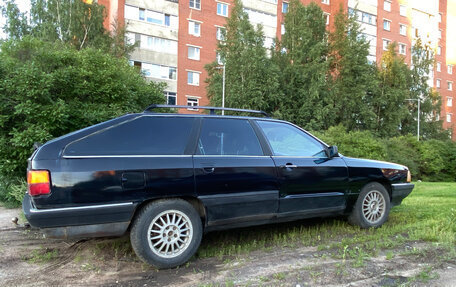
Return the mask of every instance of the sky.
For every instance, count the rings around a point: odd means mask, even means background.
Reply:
[[[17,0],[15,1],[19,8],[21,12],[26,12],[30,10],[30,0]],[[6,38],[6,36],[1,28],[3,27],[6,21],[1,12],[0,14],[0,38]],[[4,4],[4,0],[0,0],[0,3],[1,7],[4,7],[5,3]]]

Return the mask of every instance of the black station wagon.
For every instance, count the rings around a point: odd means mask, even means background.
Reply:
[[[391,207],[399,204],[413,189],[409,170],[404,166],[391,163],[345,157],[338,153],[336,146],[329,146],[302,129],[288,122],[262,117],[230,116],[215,115],[214,111],[223,108],[205,107],[192,107],[212,110],[210,115],[163,114],[150,112],[155,108],[170,107],[161,105],[152,105],[142,113],[125,115],[54,139],[37,148],[30,158],[28,168],[28,191],[22,204],[25,216],[33,227],[41,228],[50,237],[67,238],[109,236],[119,236],[129,231],[133,249],[142,260],[159,268],[174,267],[186,262],[198,249],[203,233],[213,230],[280,222],[312,217],[339,215],[347,216],[349,222],[363,228],[378,227],[386,221]],[[241,112],[264,113],[250,110],[236,110]]]

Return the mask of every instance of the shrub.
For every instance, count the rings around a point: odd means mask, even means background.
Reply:
[[[33,142],[45,142],[51,139],[73,131],[129,112],[138,112],[150,104],[164,102],[162,85],[146,81],[135,67],[130,66],[125,58],[117,58],[100,50],[89,48],[78,51],[62,44],[45,42],[34,38],[25,38],[21,40],[10,40],[0,44],[0,135],[0,174],[4,176],[20,177],[24,175],[28,157],[31,155]]]

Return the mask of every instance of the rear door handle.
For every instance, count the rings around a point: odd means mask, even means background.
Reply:
[[[284,165],[279,166],[282,168],[297,168],[297,165],[291,164],[292,163],[288,163]]]
[[[205,173],[213,173],[215,169],[214,167],[204,167],[203,170]]]

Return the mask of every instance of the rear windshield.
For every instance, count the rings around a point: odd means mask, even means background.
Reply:
[[[144,116],[133,120],[122,123],[92,134],[68,144],[64,152],[64,156],[92,156],[123,155],[182,155],[188,142],[194,119],[195,118],[159,117]]]

